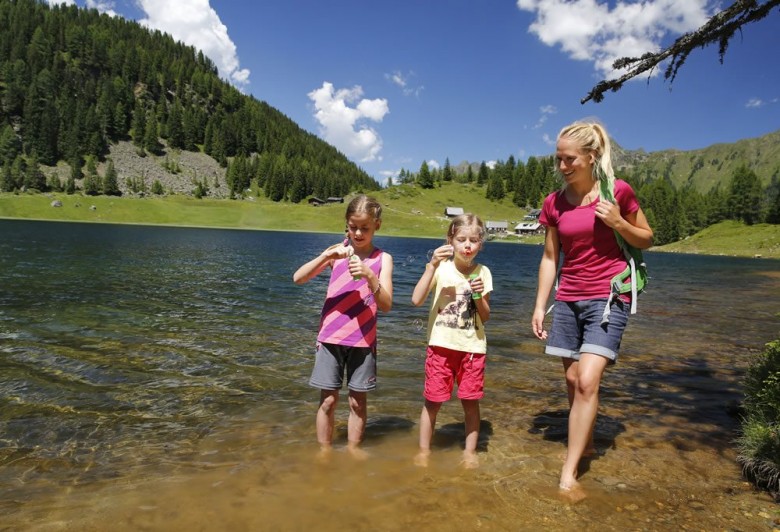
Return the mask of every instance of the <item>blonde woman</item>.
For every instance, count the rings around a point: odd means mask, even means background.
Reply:
[[[562,358],[569,400],[568,443],[566,458],[560,474],[559,487],[563,492],[578,490],[577,473],[581,457],[595,453],[593,433],[598,407],[600,382],[606,366],[616,362],[621,339],[629,317],[630,293],[612,300],[609,322],[602,324],[602,318],[611,290],[611,279],[626,268],[626,260],[613,232],[618,232],[628,244],[644,250],[652,245],[653,233],[630,185],[622,180],[616,180],[612,169],[610,140],[604,127],[596,122],[576,122],[563,128],[557,137],[556,154],[556,170],[565,182],[563,188],[546,197],[539,220],[546,227],[545,246],[539,269],[537,293],[531,328],[536,337],[546,342],[545,353]],[[559,279],[550,331],[545,330],[544,321],[548,299],[559,274]],[[612,180],[616,203],[601,200],[599,194],[600,180]],[[561,250],[563,254],[563,264],[558,275],[558,263]]]

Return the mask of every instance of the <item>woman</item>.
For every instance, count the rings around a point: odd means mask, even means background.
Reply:
[[[538,276],[538,286],[532,325],[536,338],[547,341],[545,353],[562,358],[570,404],[567,456],[560,475],[559,488],[565,492],[578,488],[577,471],[581,457],[594,453],[593,430],[597,413],[600,381],[607,365],[615,363],[629,312],[630,294],[624,294],[612,300],[609,322],[602,325],[602,318],[611,290],[611,279],[626,268],[626,260],[616,238],[615,231],[629,244],[642,250],[652,246],[653,233],[630,185],[621,180],[615,180],[611,160],[610,140],[604,127],[595,122],[576,122],[563,128],[556,139],[556,170],[564,180],[564,188],[546,196],[539,221],[546,227],[545,245]],[[560,251],[564,254],[550,332],[543,327],[547,301],[556,280]],[[614,185],[615,204],[599,198],[600,180],[610,180]]]

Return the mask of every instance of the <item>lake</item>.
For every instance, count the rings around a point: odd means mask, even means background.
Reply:
[[[394,310],[379,317],[378,389],[369,395],[369,414],[364,447],[370,459],[359,462],[345,452],[347,401],[339,403],[334,456],[327,462],[318,461],[314,419],[320,392],[307,386],[327,274],[299,287],[290,280],[297,267],[340,239],[340,235],[0,220],[0,529],[19,530],[305,530],[427,530],[639,529],[766,530],[779,514],[770,498],[743,481],[734,450],[742,378],[751,358],[780,335],[780,261],[646,252],[651,280],[625,335],[619,362],[604,375],[596,434],[599,455],[584,466],[581,481],[589,497],[575,505],[558,498],[557,481],[565,446],[567,403],[561,364],[531,334],[530,325],[541,246],[489,242],[479,258],[493,273],[492,315],[487,327],[489,349],[478,470],[459,468],[463,433],[462,410],[457,399],[444,404],[439,416],[430,468],[414,467],[423,380],[427,308],[410,305],[411,291],[438,240],[376,236],[375,243],[394,255]]]

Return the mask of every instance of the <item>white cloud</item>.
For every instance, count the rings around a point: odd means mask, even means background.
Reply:
[[[557,114],[557,108],[553,105],[546,105],[539,108],[541,114],[539,119],[535,126],[533,126],[533,129],[538,129],[542,127],[546,122],[549,115]]]
[[[362,87],[356,86],[351,89],[343,89],[335,90],[332,83],[324,82],[322,87],[307,94],[314,104],[315,112],[314,116],[320,125],[320,130],[324,139],[349,157],[361,162],[381,161],[382,140],[377,131],[365,123],[366,120],[381,122],[389,110],[387,99],[364,100]]]
[[[115,10],[114,12],[115,3],[110,0],[86,0],[86,7],[92,9],[97,9],[100,13],[104,13],[114,17],[119,16]]]
[[[608,3],[595,0],[517,0],[517,8],[537,14],[536,18],[529,28],[529,32],[536,34],[543,43],[549,46],[558,46],[573,59],[592,62],[599,74],[607,78],[617,77],[621,72],[613,70],[612,65],[616,59],[628,56],[638,57],[647,52],[660,51],[663,38],[675,38],[683,33],[697,29],[709,19],[708,4],[712,4],[712,0],[646,0],[641,2],[620,0],[611,8]]]
[[[748,108],[759,108],[765,105],[765,103],[762,99],[758,98],[752,98],[744,105]]]
[[[410,78],[414,77],[414,72],[409,72],[408,74],[404,74],[399,71],[394,72],[389,74],[385,74],[385,78],[401,89],[404,95],[409,96],[419,96],[424,89],[424,86],[410,86],[409,82]]]
[[[437,170],[441,168],[441,166],[439,162],[433,159],[426,162],[430,170]]]
[[[174,2],[167,0],[137,0],[137,3],[147,16],[138,22],[147,26],[170,34],[174,39],[179,40],[200,50],[215,63],[221,76],[242,90],[249,84],[249,69],[241,69],[235,46],[228,34],[227,28],[221,21],[217,13],[209,4],[209,0],[178,0]]]
[[[64,4],[65,5],[71,5],[75,4],[75,0],[46,0],[48,4],[52,6]]]

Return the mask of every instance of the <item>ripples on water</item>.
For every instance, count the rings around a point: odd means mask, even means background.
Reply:
[[[374,456],[360,467],[342,457],[323,469],[312,463],[317,392],[306,385],[327,278],[326,274],[299,288],[291,282],[292,271],[340,237],[332,235],[0,221],[0,508],[6,516],[43,523],[121,523],[128,528],[213,523],[220,511],[236,512],[235,527],[252,529],[258,508],[276,528],[291,529],[317,524],[319,492],[370,492],[372,516],[398,519],[373,524],[381,529],[439,526],[450,510],[461,511],[458,493],[479,507],[468,511],[463,525],[515,529],[512,524],[637,526],[646,520],[679,524],[690,507],[685,497],[714,498],[701,484],[719,492],[741,485],[731,449],[741,378],[750,357],[778,335],[778,262],[648,253],[652,280],[624,339],[620,362],[605,376],[596,435],[602,454],[582,479],[606,497],[564,511],[549,488],[557,478],[566,430],[565,394],[559,365],[544,356],[529,327],[541,247],[490,243],[480,258],[493,272],[495,289],[488,332],[490,350],[481,442],[483,467],[469,478],[455,468],[462,432],[462,413],[456,401],[445,405],[439,418],[434,469],[423,472],[410,467],[421,401],[426,308],[413,308],[408,299],[436,240],[377,237],[377,243],[395,256],[395,306],[379,323],[379,390],[371,396],[365,446]],[[85,520],[79,505],[94,507],[103,500],[98,521]],[[301,499],[308,510],[291,517],[287,503]],[[201,505],[191,518],[185,510],[191,497]],[[341,403],[338,416],[342,443],[346,405]],[[161,513],[158,503],[164,499],[175,514]],[[130,486],[150,495],[127,498]],[[623,524],[614,508],[630,508]]]

